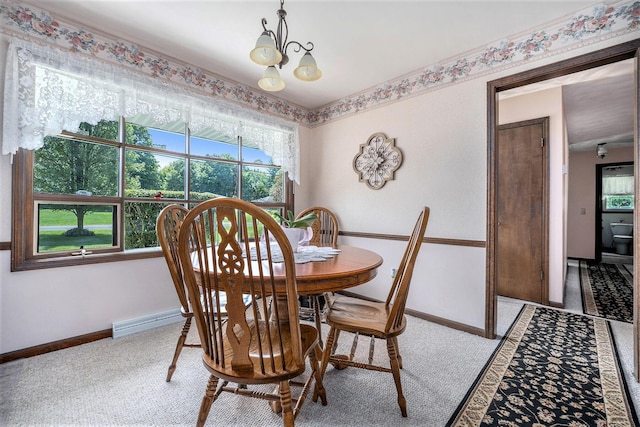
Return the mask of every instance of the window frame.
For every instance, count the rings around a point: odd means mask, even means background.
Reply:
[[[78,256],[60,252],[46,253],[37,253],[36,242],[35,198],[33,188],[34,150],[20,149],[14,156],[12,168],[12,231],[11,254],[11,271],[21,271],[48,268],[152,258],[162,256],[161,247],[144,248],[125,250],[125,220],[125,203],[133,199],[124,195],[124,176],[119,176],[119,193],[118,197],[100,196],[99,202],[94,196],[75,195],[63,195],[39,193],[37,199],[39,203],[47,202],[96,203],[108,202],[118,205],[121,225],[117,231],[120,246],[113,249],[102,249],[97,253],[85,256]],[[293,181],[289,179],[285,171],[283,202],[261,202],[256,204],[265,209],[276,209],[293,210]],[[172,203],[187,205],[194,202],[189,195],[190,182],[187,175],[185,199],[162,199],[158,201],[151,198],[133,198],[142,202],[158,203],[164,205]],[[122,148],[122,163],[119,167],[120,172],[124,172],[124,150],[134,148],[157,154],[167,154],[166,151],[152,147],[144,147],[113,141],[112,144]],[[59,136],[91,141],[91,137],[64,131]],[[184,153],[186,161],[203,159],[212,160],[215,159]],[[238,165],[240,174],[243,166],[255,164],[238,159],[234,164]],[[241,184],[242,180],[238,180],[238,197],[241,197]],[[256,162],[255,166],[265,166]],[[100,139],[101,144],[106,142]]]

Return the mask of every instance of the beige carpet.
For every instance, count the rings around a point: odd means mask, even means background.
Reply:
[[[165,383],[166,372],[181,325],[177,324],[118,339],[106,339],[76,347],[0,365],[0,424],[6,426],[66,425],[83,426],[163,426],[194,425],[208,376],[201,362],[199,349],[184,349],[171,383]],[[433,426],[444,425],[469,388],[498,343],[410,317],[407,330],[399,339],[403,360],[402,382],[407,400],[409,418],[402,419],[396,400],[396,392],[391,374],[349,368],[339,371],[329,367],[325,377],[328,405],[323,406],[308,399],[296,421],[297,426],[363,426],[378,425]],[[224,393],[212,406],[207,425],[234,426],[281,426],[281,418],[269,410],[266,402]],[[376,358],[386,357],[385,344],[376,345]],[[368,342],[361,338],[361,352],[368,352]]]

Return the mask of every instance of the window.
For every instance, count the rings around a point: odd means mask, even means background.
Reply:
[[[203,200],[221,196],[236,197],[255,202],[269,211],[281,212],[292,205],[292,181],[300,182],[297,125],[213,97],[207,92],[187,91],[164,78],[131,72],[124,68],[77,54],[13,40],[8,47],[5,85],[2,154],[13,154],[12,225],[12,271],[155,256],[159,256],[155,232],[155,220],[160,210],[170,202],[191,207]]]
[[[604,212],[617,212],[624,211],[629,212],[633,211],[634,205],[634,184],[633,165],[622,165],[617,165],[607,166],[602,169],[602,208]]]
[[[223,196],[241,198],[263,206],[268,211],[282,213],[288,206],[285,174],[280,165],[274,164],[273,158],[239,136],[232,138],[213,132],[191,135],[187,123],[173,123],[151,127],[122,118],[118,121],[102,120],[95,124],[83,122],[77,129],[45,137],[43,147],[33,151],[21,150],[16,157],[15,176],[18,188],[25,189],[25,197],[13,196],[17,201],[16,242],[19,249],[14,270],[67,265],[86,262],[98,262],[159,255],[155,224],[158,212],[169,203],[177,203],[191,207],[203,200]]]

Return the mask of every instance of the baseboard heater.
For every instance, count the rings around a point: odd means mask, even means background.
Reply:
[[[128,320],[112,323],[112,333],[114,339],[163,326],[179,322],[184,320],[179,309]]]

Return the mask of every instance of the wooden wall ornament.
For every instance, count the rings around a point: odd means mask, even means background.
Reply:
[[[369,137],[365,143],[361,144],[359,153],[354,157],[353,164],[355,172],[359,174],[359,181],[364,182],[371,188],[376,190],[382,188],[388,180],[394,180],[394,173],[400,166],[402,162],[402,153],[395,145],[395,138],[389,138],[383,133],[375,133]]]

